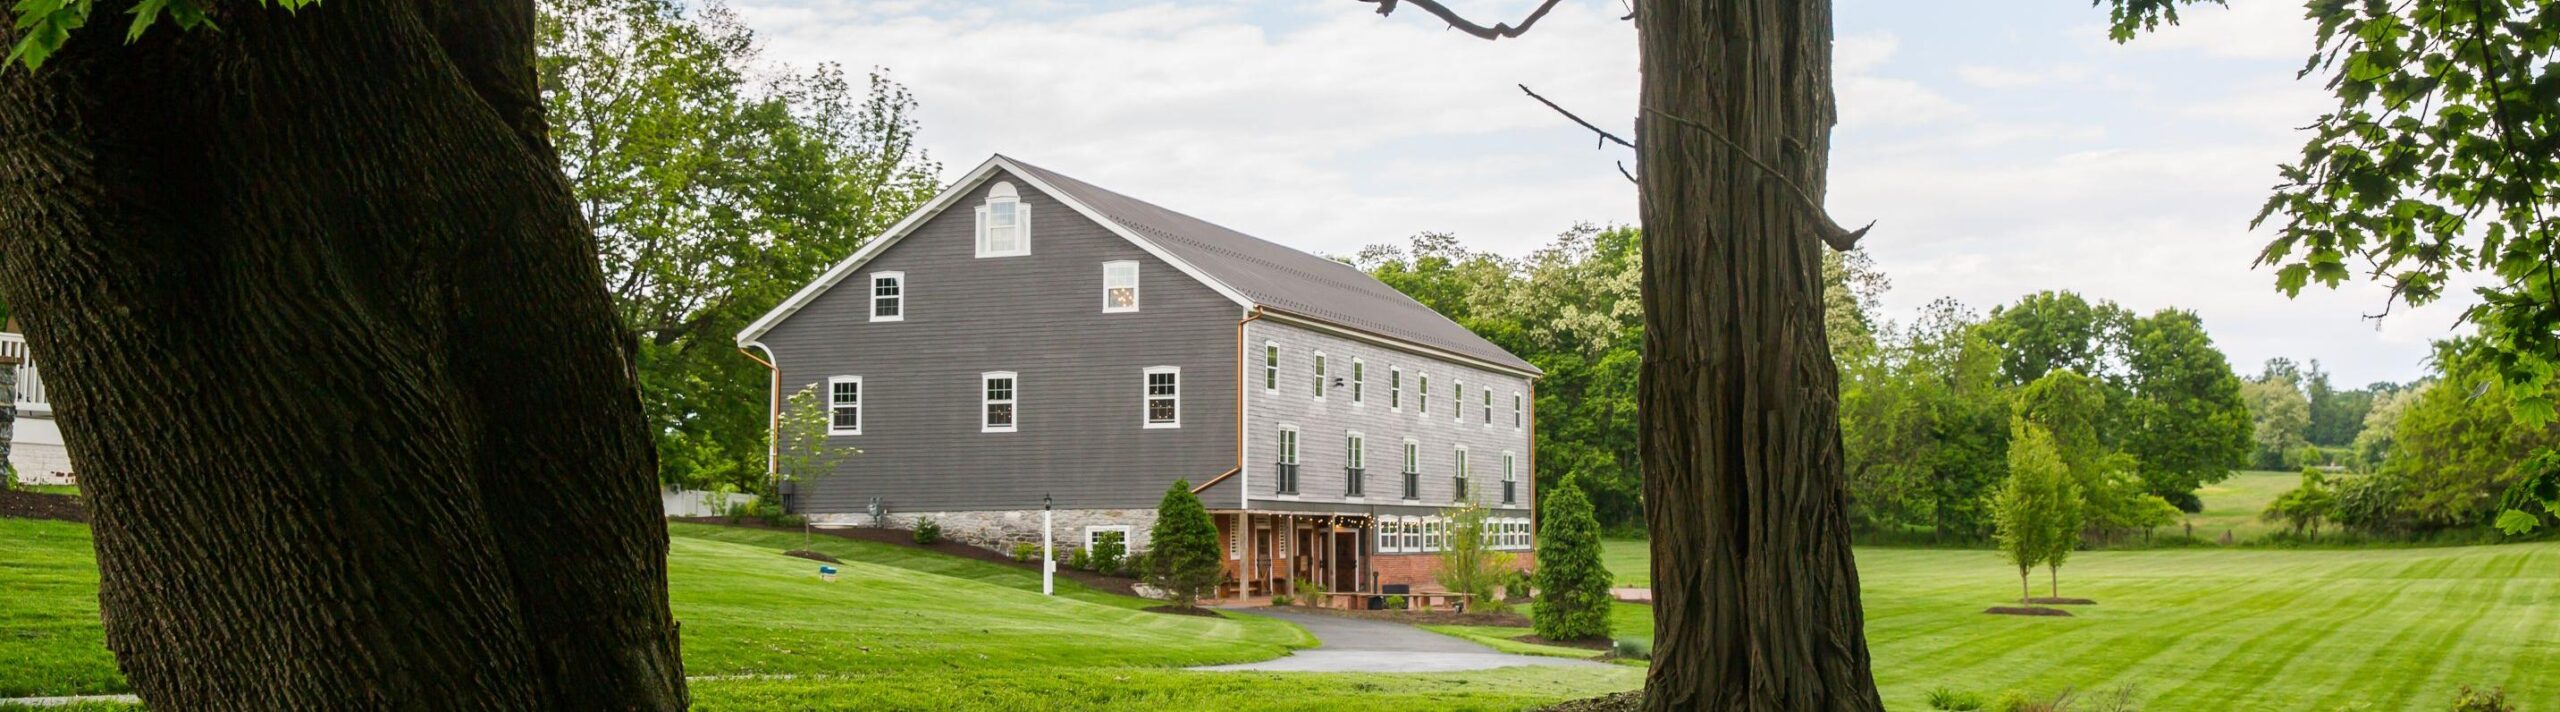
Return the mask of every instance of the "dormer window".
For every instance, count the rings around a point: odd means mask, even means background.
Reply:
[[[1138,263],[1133,261],[1116,261],[1103,263],[1105,294],[1103,311],[1107,313],[1139,311],[1139,274]]]
[[[1014,186],[1008,182],[997,182],[989,189],[986,200],[976,211],[976,256],[980,258],[1030,255],[1030,245],[1028,207],[1022,203]]]

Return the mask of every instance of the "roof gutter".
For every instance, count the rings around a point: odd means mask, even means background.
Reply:
[[[1468,364],[1491,370],[1517,375],[1534,380],[1543,378],[1544,374],[1533,366],[1528,370],[1422,344],[1406,339],[1348,326],[1325,319],[1257,305],[1256,312],[1268,310],[1273,318],[1293,324],[1325,330],[1378,345],[1402,350],[1430,357]]]

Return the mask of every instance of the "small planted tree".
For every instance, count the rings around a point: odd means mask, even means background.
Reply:
[[[1494,549],[1487,535],[1488,510],[1478,504],[1471,502],[1460,507],[1444,510],[1443,515],[1449,523],[1446,543],[1440,557],[1440,582],[1453,591],[1469,595],[1475,601],[1482,602],[1482,610],[1501,610],[1507,605],[1494,592],[1512,569],[1514,555]]]
[[[1580,487],[1576,476],[1568,476],[1552,493],[1546,494],[1537,551],[1535,626],[1537,635],[1552,640],[1579,640],[1605,638],[1609,635],[1610,575],[1601,562],[1601,546],[1592,506]]]
[[[2033,603],[2028,576],[2036,565],[2053,560],[2057,552],[2066,552],[2078,530],[2076,506],[2066,501],[2077,497],[2050,433],[2040,426],[2022,421],[2013,423],[2013,433],[2008,452],[2009,477],[1993,495],[1994,534],[2001,553],[2018,569],[2021,582],[2021,606]]]
[[[2321,523],[2329,519],[2336,508],[2338,497],[2322,472],[2316,468],[2306,467],[2302,470],[2300,485],[2271,502],[2261,514],[2261,520],[2270,523],[2282,522],[2288,525],[2292,534],[2299,536],[2307,531],[2316,536]]]
[[[776,430],[776,455],[773,485],[758,496],[769,499],[779,494],[781,483],[791,483],[795,489],[804,488],[831,475],[844,460],[860,453],[859,448],[833,445],[829,437],[831,410],[822,400],[821,384],[811,384],[790,396],[778,418]],[[809,550],[813,538],[810,521],[803,515],[801,522],[804,533],[803,551]]]
[[[1173,605],[1193,609],[1199,600],[1212,594],[1220,574],[1220,550],[1216,525],[1186,480],[1175,480],[1160,502],[1156,521],[1150,531],[1150,548],[1145,557],[1145,574],[1149,583],[1165,591]]]

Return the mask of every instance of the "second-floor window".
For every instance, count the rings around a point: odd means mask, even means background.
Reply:
[[[830,410],[829,435],[859,435],[862,431],[862,376],[842,376],[829,379],[828,393]]]
[[[976,256],[982,258],[1030,255],[1029,213],[1028,206],[1022,204],[1013,185],[1008,182],[999,182],[990,188],[986,202],[976,209]]]
[[[1493,392],[1491,388],[1481,389],[1482,401],[1483,425],[1493,425]]]
[[[1313,398],[1320,399],[1325,398],[1326,378],[1326,356],[1322,351],[1312,353],[1313,377]]]
[[[1295,494],[1298,490],[1299,444],[1299,430],[1293,426],[1281,426],[1278,432],[1275,492],[1281,494]]]
[[[1464,403],[1462,382],[1453,382],[1451,401],[1453,419],[1463,421],[1463,409]]]
[[[1515,430],[1521,428],[1525,425],[1524,410],[1524,398],[1523,394],[1516,392],[1513,395],[1513,418]]]
[[[1506,452],[1502,456],[1502,503],[1507,504],[1517,503],[1517,485],[1514,453]]]
[[[1417,414],[1427,415],[1429,411],[1430,383],[1428,374],[1419,374],[1417,382]]]
[[[872,290],[871,321],[899,321],[903,320],[904,284],[903,272],[880,272],[871,274]]]
[[[1134,312],[1139,310],[1139,274],[1138,263],[1133,261],[1104,262],[1105,299],[1103,311],[1107,313],[1116,312]]]
[[[1403,443],[1402,471],[1402,500],[1419,500],[1419,443],[1409,439]]]
[[[1365,456],[1364,449],[1364,436],[1356,432],[1346,434],[1346,496],[1355,497],[1364,495]]]
[[[982,432],[1016,432],[1017,426],[1018,376],[1012,372],[989,372],[982,375]]]
[[[1390,410],[1401,411],[1401,398],[1403,390],[1401,368],[1391,367],[1390,372]]]
[[[1468,480],[1469,472],[1468,451],[1463,445],[1454,450],[1454,481],[1455,491],[1453,497],[1453,501],[1465,501],[1469,499],[1468,492]]]
[[[1280,347],[1275,343],[1266,343],[1265,361],[1264,365],[1265,387],[1267,391],[1276,391],[1278,387],[1280,364]]]
[[[1355,358],[1351,365],[1351,400],[1356,405],[1364,403],[1365,395],[1365,364],[1361,359]]]
[[[1179,390],[1180,368],[1171,366],[1164,366],[1144,369],[1145,428],[1178,428],[1180,424]]]

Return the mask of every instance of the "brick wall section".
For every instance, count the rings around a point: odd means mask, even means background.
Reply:
[[[1380,585],[1404,584],[1419,589],[1443,589],[1437,578],[1440,566],[1440,555],[1426,553],[1421,554],[1393,554],[1377,555],[1370,560],[1370,567],[1377,574]],[[1528,571],[1534,568],[1534,551],[1510,551],[1513,556],[1513,570]]]

